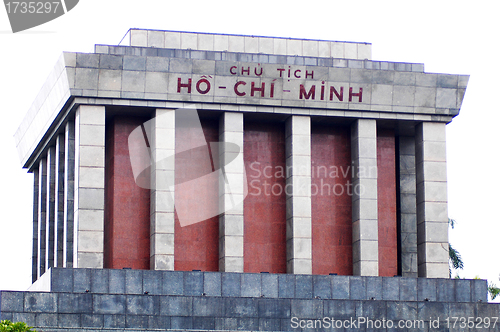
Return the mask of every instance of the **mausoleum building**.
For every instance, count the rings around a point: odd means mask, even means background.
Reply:
[[[487,300],[485,281],[449,280],[446,154],[446,127],[459,113],[469,76],[425,72],[423,64],[372,60],[370,43],[131,29],[125,38],[126,46],[96,45],[94,53],[63,53],[14,136],[23,168],[34,174],[32,289],[28,293],[1,292],[1,317],[32,319],[32,325],[54,329],[97,327],[102,328],[291,330],[290,318],[353,317],[369,316],[375,308],[385,319],[422,318],[428,326],[434,318],[451,315],[458,302],[479,317],[499,315],[498,306],[476,303]],[[15,303],[22,301],[13,310],[4,303]]]

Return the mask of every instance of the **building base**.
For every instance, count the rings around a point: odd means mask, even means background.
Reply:
[[[487,285],[485,280],[441,279],[391,277],[368,277],[325,275],[262,274],[244,273],[91,269],[74,269],[52,268],[26,292],[0,291],[0,320],[23,321],[42,332],[57,331],[101,331],[230,330],[264,331],[333,330],[360,329],[405,330],[460,330],[460,319],[472,317],[475,327],[490,331],[500,331],[500,304],[487,303]],[[460,318],[456,323],[454,317]],[[484,324],[490,322],[489,328]]]

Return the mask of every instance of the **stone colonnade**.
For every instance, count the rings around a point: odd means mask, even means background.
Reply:
[[[44,155],[32,170],[34,174],[33,282],[51,267],[104,268],[105,120],[105,106],[80,105],[73,119],[68,121]],[[397,141],[397,154],[400,232],[400,263],[402,276],[439,277],[448,278],[448,259],[445,124],[424,122],[416,125],[415,136],[398,136]],[[285,123],[286,167],[293,170],[286,179],[293,189],[286,196],[286,209],[287,273],[312,274],[312,240],[311,191],[296,188],[311,187],[311,117],[291,115]],[[353,248],[353,270],[355,275],[378,276],[377,168],[377,121],[372,119],[356,119],[351,126],[351,155],[353,168],[370,171],[354,172],[353,187],[359,186],[363,188],[352,196]],[[171,190],[175,177],[175,110],[157,109],[151,130],[151,158],[154,162],[151,168],[151,270],[174,270],[174,194]],[[240,147],[239,153],[224,146],[219,152],[220,164],[225,165],[231,161],[224,171],[225,180],[219,186],[220,215],[219,220],[219,265],[222,272],[243,272],[244,217],[242,204],[234,206],[234,201],[241,201],[246,187],[243,154],[243,113],[225,112],[219,118],[219,139],[221,143],[234,143]],[[170,162],[158,162],[165,158]]]

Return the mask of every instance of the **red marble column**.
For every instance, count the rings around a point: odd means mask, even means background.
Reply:
[[[395,135],[393,130],[383,130],[379,129],[377,135],[377,156],[378,178],[378,221],[379,265],[379,276],[392,276],[397,275],[398,271],[397,266],[397,222],[396,189]]]
[[[244,203],[244,272],[257,272],[286,273],[286,201],[285,188],[286,184],[285,135],[283,123],[265,123],[245,122],[244,129],[244,159],[249,191]]]
[[[351,179],[352,175],[350,145],[350,128],[318,126],[312,126],[311,151],[312,166],[311,170],[312,220],[312,274],[323,274],[336,273],[340,275],[352,275],[353,271],[352,262],[352,207],[350,192],[352,192]]]
[[[125,116],[116,116],[106,123],[106,152],[105,185],[104,265],[105,268],[120,269],[126,267],[134,269],[150,269],[150,190],[141,188],[136,185],[133,175],[130,160],[128,145],[128,136],[136,128],[149,119],[139,117]]]
[[[174,269],[185,271],[199,270],[204,271],[219,271],[219,219],[218,215],[208,219],[182,227],[176,212],[175,220],[174,261]],[[218,120],[201,120],[202,129],[212,158],[208,157],[205,148],[188,149],[191,145],[190,140],[197,128],[176,127],[176,150],[189,150],[176,154],[175,158],[176,184],[195,179],[215,171],[218,167],[218,151],[211,151],[210,142],[219,142],[219,128]],[[194,198],[192,190],[182,191],[175,189],[175,200],[195,200],[193,208],[218,207],[219,192],[218,183],[214,183],[211,187],[205,185],[198,189]],[[196,204],[197,199],[201,204]],[[184,195],[191,195],[191,198]]]

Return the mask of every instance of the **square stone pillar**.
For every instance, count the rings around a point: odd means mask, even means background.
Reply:
[[[47,177],[46,218],[46,254],[45,258],[46,262],[45,265],[47,270],[52,267],[54,267],[54,249],[55,209],[55,199],[56,191],[55,187],[56,183],[56,148],[52,146],[48,148],[47,155]]]
[[[74,212],[75,224],[74,247],[74,267],[81,268],[103,268],[104,248],[104,204],[105,134],[105,106],[98,106],[82,105],[77,109],[75,117],[75,151]]]
[[[59,267],[64,267],[64,257],[63,253],[64,245],[64,217],[65,213],[64,194],[65,164],[65,141],[64,134],[60,134],[56,137],[55,156],[55,172],[56,170],[55,179],[55,210],[54,233],[54,266]]]
[[[379,272],[378,261],[378,216],[377,193],[377,134],[376,121],[368,119],[359,119],[352,124],[351,131],[351,154],[353,171],[352,194],[352,215],[353,227],[352,231],[353,257],[353,274],[360,276],[378,276]]]
[[[219,205],[221,214],[219,217],[219,270],[225,272],[244,272],[244,218],[243,201],[245,193],[246,183],[245,168],[243,156],[243,113],[226,112],[220,117],[219,128],[219,161],[222,172],[219,181]]]
[[[38,277],[38,248],[39,244],[38,231],[39,227],[38,226],[38,212],[39,186],[39,180],[40,182],[39,173],[39,167],[35,167],[33,170],[34,179],[33,202],[33,228],[32,251],[32,284],[36,281]]]
[[[400,251],[399,250],[400,262],[400,272],[403,277],[418,277],[417,244],[417,228],[416,205],[416,178],[415,155],[415,136],[400,136],[398,139],[399,158],[398,162],[399,168],[399,202],[399,207]]]
[[[417,197],[417,231],[418,253],[418,271],[419,277],[436,278],[449,278],[448,227],[447,194],[446,141],[445,124],[424,122],[416,126],[416,143]]]
[[[151,125],[145,128],[147,136],[150,140],[151,162],[151,197],[150,204],[151,223],[150,244],[151,248],[150,253],[151,270],[174,270],[174,244],[175,222],[174,197],[175,175],[175,110],[157,109],[153,119],[149,122]]]
[[[286,212],[287,272],[295,274],[312,274],[312,230],[311,207],[311,126],[310,117],[306,116],[292,116],[286,120],[285,136],[286,152],[286,165],[287,169],[286,176]]]
[[[65,126],[65,143],[64,141],[65,147],[64,166],[65,170],[64,177],[64,216],[63,225],[64,229],[63,240],[63,267],[73,268],[74,250],[74,193],[75,171],[75,124],[74,119],[70,119]]]
[[[46,202],[47,198],[47,158],[41,158],[38,165],[38,185],[39,187],[37,201],[38,210],[37,213],[38,232],[37,239],[38,237],[37,260],[37,279],[46,272],[46,245],[47,247],[46,238],[46,210],[47,206]]]

